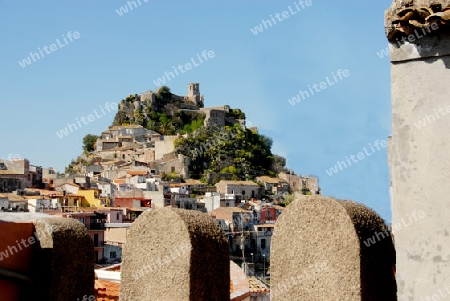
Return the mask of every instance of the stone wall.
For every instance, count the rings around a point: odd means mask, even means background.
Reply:
[[[182,177],[186,177],[188,173],[188,168],[184,161],[184,156],[180,157],[178,157],[175,159],[165,162],[161,162],[158,167],[159,167],[159,172],[160,174],[164,173],[168,174],[172,173],[172,171],[182,176]]]
[[[320,196],[304,196],[303,200],[296,200],[287,207],[277,221],[271,244],[271,300],[371,300],[396,301],[395,266],[395,252],[390,231],[381,218],[365,206],[349,201],[340,201]],[[122,256],[120,297],[121,301],[172,300],[210,301],[248,300],[250,289],[245,281],[242,287],[236,281],[236,277],[230,279],[230,251],[227,239],[216,220],[206,214],[191,210],[168,208],[148,209],[130,226],[126,243],[121,254],[119,246],[126,236],[126,230],[121,228],[119,233],[106,234],[106,241],[111,240],[108,251],[117,251],[117,257]],[[12,252],[6,259],[0,260],[0,287],[2,301],[35,300],[81,300],[94,295],[93,243],[84,225],[73,219],[47,218],[41,214],[11,214],[0,214],[0,253]],[[30,246],[19,249],[18,243],[22,238],[27,240],[34,239]],[[33,289],[25,289],[31,280],[34,285]],[[110,223],[110,227],[122,226]],[[230,291],[237,293],[230,296]]]
[[[206,117],[204,121],[204,125],[207,126],[212,126],[216,125],[221,126],[225,126],[225,115],[226,115],[224,110],[222,110],[211,108],[202,108],[202,111],[205,113]]]
[[[177,136],[163,136],[163,140],[155,141],[155,159],[162,159],[164,154],[174,152],[175,148],[174,147],[174,141],[179,137]]]
[[[392,219],[393,228],[400,229],[394,234],[397,252],[397,278],[399,293],[399,300],[427,300],[436,296],[447,287],[450,280],[449,257],[450,233],[450,203],[446,201],[450,188],[447,184],[447,176],[450,172],[450,161],[447,154],[450,141],[448,130],[450,126],[450,119],[447,115],[450,111],[450,88],[447,84],[450,80],[450,32],[448,23],[449,11],[444,12],[445,7],[450,6],[450,0],[434,1],[418,0],[416,1],[395,1],[386,13],[387,38],[390,42],[392,117],[392,136],[389,140],[389,164],[391,181]],[[400,33],[394,31],[404,31],[402,35],[411,38],[400,43],[395,39]],[[430,29],[416,27],[418,21],[428,23]],[[436,31],[432,28],[432,24],[439,27]]]
[[[288,173],[287,173],[282,172],[278,174],[278,178],[282,179],[288,183],[290,188],[291,192],[301,192],[304,188],[308,189],[311,193],[312,194],[316,194],[320,191],[318,178],[314,176],[304,176]]]

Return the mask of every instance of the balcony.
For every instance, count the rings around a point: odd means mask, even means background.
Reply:
[[[88,230],[105,230],[105,225],[102,223],[94,223],[92,224],[87,224],[86,227]]]

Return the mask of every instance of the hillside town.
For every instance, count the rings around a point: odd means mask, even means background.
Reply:
[[[249,179],[240,180],[231,174],[223,173],[208,174],[203,180],[190,177],[189,163],[191,158],[176,152],[175,142],[181,135],[165,135],[136,124],[110,126],[96,140],[94,150],[88,153],[83,153],[69,172],[62,174],[52,167],[42,167],[31,164],[29,160],[17,157],[0,160],[0,211],[11,212],[38,212],[60,217],[76,219],[86,226],[94,243],[96,264],[108,265],[121,262],[123,247],[126,243],[129,226],[145,211],[154,208],[169,207],[200,211],[214,218],[228,239],[232,258],[238,262],[249,262],[248,274],[264,277],[271,275],[269,267],[271,239],[274,225],[290,199],[297,195],[310,195],[321,194],[317,177],[297,175],[291,170],[284,170],[275,175],[262,175]],[[189,84],[187,97],[172,96],[181,101],[182,110],[201,111],[206,114],[203,127],[219,126],[223,128],[227,124],[238,124],[245,129],[245,121],[227,116],[229,108],[225,107],[203,108],[203,98],[199,93],[199,84]],[[155,93],[145,92],[133,104],[137,110],[155,106]],[[213,145],[207,143],[199,152]]]
[[[391,0],[360,4],[306,0],[256,4],[250,1],[227,2],[123,0],[119,1],[89,1],[88,7],[76,1],[3,1],[3,29],[0,152],[0,301],[343,301],[437,301],[450,299],[450,203],[447,198],[450,161],[447,156],[450,122],[450,88],[444,83],[450,81],[450,0]]]

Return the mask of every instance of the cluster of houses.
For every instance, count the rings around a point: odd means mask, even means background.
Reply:
[[[67,177],[59,177],[53,168],[43,168],[31,165],[25,158],[12,161],[0,160],[0,210],[12,212],[18,211],[40,212],[78,220],[86,226],[90,233],[94,244],[97,261],[105,263],[120,261],[122,247],[126,242],[127,233],[132,222],[143,212],[152,208],[172,207],[202,211],[216,219],[230,241],[230,252],[236,256],[252,256],[255,261],[270,257],[270,243],[274,225],[283,208],[273,201],[288,193],[308,190],[313,194],[319,193],[317,178],[282,173],[276,178],[265,176],[259,177],[252,181],[236,181],[222,180],[214,185],[208,185],[197,180],[190,179],[164,180],[149,167],[137,166],[116,170],[116,178],[112,179],[96,175],[82,175]]]
[[[30,164],[28,160],[14,156],[8,160],[0,159],[0,210],[12,212],[40,212],[78,220],[87,227],[94,243],[97,261],[108,263],[120,261],[122,247],[125,243],[130,224],[143,212],[152,208],[172,207],[201,211],[215,218],[230,240],[230,252],[238,256],[254,255],[256,260],[270,256],[270,240],[274,223],[283,209],[275,202],[287,193],[320,194],[317,177],[296,175],[292,172],[279,174],[276,178],[265,176],[258,177],[252,181],[232,181],[222,174],[208,175],[206,183],[189,178],[189,168],[190,158],[175,152],[175,141],[180,135],[163,135],[138,125],[110,126],[95,142],[95,150],[88,155],[83,154],[75,169],[75,174],[60,176],[54,168],[44,168]],[[230,115],[228,106],[204,108],[198,84],[194,83],[188,85],[188,95],[180,98],[183,102],[180,110],[205,114],[204,126],[215,125],[221,126],[238,123],[245,127],[245,120],[237,119]],[[120,103],[125,111],[125,105],[132,106],[131,110],[145,111],[146,106],[156,109],[157,102],[154,92],[145,92],[132,103]]]

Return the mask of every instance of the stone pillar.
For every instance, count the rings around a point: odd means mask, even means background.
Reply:
[[[158,208],[145,211],[131,226],[123,253],[123,261],[121,271],[121,283],[120,300],[127,301],[174,300],[207,301],[211,300],[230,301],[230,280],[229,247],[228,242],[218,224],[209,216],[200,212],[180,209],[166,208]]]
[[[35,285],[42,289],[42,295],[47,297],[40,300],[62,301],[71,300],[82,300],[85,295],[88,301],[94,294],[94,283],[95,279],[94,268],[94,245],[90,235],[84,225],[74,219],[68,218],[46,218],[36,220],[34,223],[36,231],[36,235],[39,240],[40,244],[35,256],[33,269],[34,273]]]
[[[376,213],[362,205],[347,201],[343,202],[321,196],[309,196],[291,203],[280,216],[275,226],[271,249],[271,301],[292,300],[374,300],[392,301],[396,299],[396,287],[394,275],[395,259],[395,251],[390,233],[384,222]]]
[[[391,182],[392,216],[392,225],[397,253],[397,279],[399,300],[436,300],[450,294],[450,204],[448,200],[450,193],[449,177],[450,173],[450,158],[448,154],[450,142],[450,35],[449,25],[450,15],[450,0],[412,0],[406,1],[396,0],[386,12],[386,34],[390,43],[392,116],[392,136],[389,142],[389,162]]]
[[[85,226],[74,219],[62,218],[52,218],[44,214],[10,213],[0,213],[0,299],[6,301],[31,300],[47,300],[51,301],[82,300],[84,296],[89,297],[94,296],[94,249],[92,240]]]

